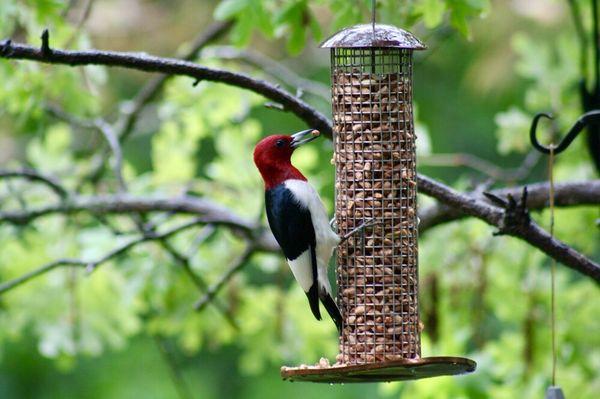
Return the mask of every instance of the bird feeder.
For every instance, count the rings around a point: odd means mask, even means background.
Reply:
[[[475,371],[475,361],[458,357],[421,357],[421,324],[419,319],[418,276],[418,238],[416,160],[412,97],[412,52],[426,48],[412,33],[389,25],[370,24],[351,27],[335,34],[320,46],[331,49],[331,65],[336,207],[336,218],[339,236],[343,236],[365,222],[373,221],[372,226],[342,243],[337,250],[338,303],[343,317],[343,325],[336,364],[282,369],[282,378],[297,381],[330,382],[366,382],[404,380],[465,373]]]

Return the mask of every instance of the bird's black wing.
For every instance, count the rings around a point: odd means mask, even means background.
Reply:
[[[294,260],[309,249],[312,266],[312,273],[313,283],[306,295],[307,295],[312,312],[317,319],[321,320],[319,301],[317,277],[316,241],[314,229],[309,209],[301,206],[295,199],[292,193],[283,183],[266,191],[265,197],[267,216],[270,227],[273,234],[283,251],[285,256],[289,260]]]

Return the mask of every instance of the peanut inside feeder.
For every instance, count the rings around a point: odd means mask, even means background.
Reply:
[[[338,233],[343,236],[362,224],[371,220],[374,224],[342,243],[337,250],[338,303],[343,317],[343,326],[336,364],[330,367],[282,368],[282,376],[286,379],[325,382],[392,381],[463,373],[475,370],[475,363],[468,359],[449,357],[421,358],[421,349],[418,295],[418,256],[416,202],[416,159],[412,101],[412,55],[414,50],[425,49],[424,45],[409,32],[387,25],[358,25],[338,33],[323,43],[322,47],[331,48],[334,161],[336,172],[335,186]]]

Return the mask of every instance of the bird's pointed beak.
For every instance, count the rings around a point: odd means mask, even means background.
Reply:
[[[319,137],[320,133],[318,130],[312,129],[301,131],[292,135],[291,134],[292,139],[291,146],[294,149],[304,144],[314,140]]]

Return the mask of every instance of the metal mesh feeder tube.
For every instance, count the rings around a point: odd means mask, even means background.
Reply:
[[[338,246],[336,264],[338,291],[338,303],[344,320],[337,359],[332,367],[282,368],[282,376],[289,380],[324,382],[358,382],[403,380],[464,373],[475,370],[475,361],[457,357],[421,357],[421,324],[419,320],[418,283],[418,244],[416,160],[412,99],[412,55],[415,50],[425,49],[424,45],[409,32],[387,25],[356,25],[339,32],[323,43],[322,47],[331,49],[331,66],[336,208],[338,235],[343,236],[366,222],[371,225]]]

